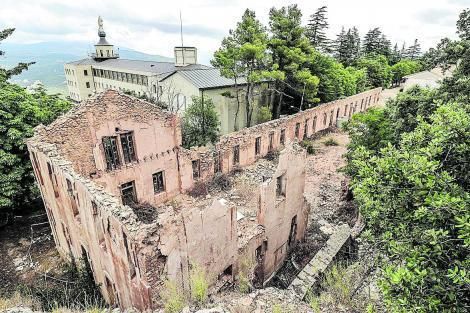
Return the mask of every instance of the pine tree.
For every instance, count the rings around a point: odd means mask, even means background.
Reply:
[[[389,58],[389,60],[390,65],[392,65],[398,63],[401,59],[401,54],[399,48],[398,50],[398,45],[396,42]]]
[[[358,29],[354,26],[351,30],[351,39],[353,43],[353,56],[355,62],[360,57],[361,53],[361,41]]]
[[[345,66],[349,66],[353,64],[359,58],[360,54],[360,40],[357,28],[348,29],[347,33],[343,27],[335,42],[335,49],[334,54],[335,58]]]
[[[261,80],[263,75],[266,71],[268,60],[267,46],[268,42],[268,37],[266,29],[256,17],[255,12],[247,9],[244,13],[240,22],[237,23],[237,27],[233,30],[230,30],[229,35],[223,39],[221,46],[214,54],[214,58],[211,62],[213,66],[220,69],[221,74],[225,77],[239,80],[246,77],[246,83],[243,88],[245,106],[246,122],[247,127],[250,127],[253,120],[253,115],[255,103],[254,96]],[[237,90],[237,111],[238,113],[240,103]]]
[[[375,28],[366,33],[364,37],[362,49],[365,55],[370,54],[377,54],[380,49],[381,43],[381,37],[382,33],[379,28]]]
[[[414,60],[416,59],[420,56],[421,52],[421,48],[417,38],[416,40],[415,38],[414,44],[409,47],[406,51],[405,53],[407,58]]]
[[[328,28],[329,24],[328,24],[326,15],[327,11],[327,6],[322,6],[313,14],[310,17],[307,27],[306,26],[307,31],[306,33],[309,39],[311,44],[317,49],[326,52],[330,52],[330,42],[325,33]]]
[[[382,34],[379,41],[378,54],[380,54],[385,56],[388,58],[390,57],[391,53],[391,43],[384,34]]]
[[[278,117],[283,109],[289,108],[289,102],[292,102],[296,107],[303,97],[307,102],[312,102],[316,101],[318,80],[308,69],[309,62],[312,58],[313,49],[305,35],[305,30],[301,23],[302,14],[297,5],[291,5],[287,7],[278,8],[271,8],[269,15],[269,24],[271,36],[268,44],[271,54],[272,60],[271,77],[275,84],[275,89],[278,95],[272,94],[272,116]],[[279,101],[275,101],[276,96]]]
[[[23,71],[28,69],[30,65],[36,64],[34,63],[36,62],[31,62],[25,63],[21,62],[12,68],[7,70],[7,69],[0,68],[0,78],[7,79],[11,78],[13,76],[21,74]],[[11,35],[15,30],[15,28],[6,28],[8,29],[1,30],[0,33],[0,43]],[[4,51],[0,50],[0,56],[5,55]]]

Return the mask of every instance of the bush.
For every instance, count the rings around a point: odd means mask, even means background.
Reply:
[[[25,297],[34,299],[39,302],[42,311],[48,311],[59,310],[57,308],[75,310],[84,310],[98,308],[104,308],[106,304],[99,290],[99,286],[95,284],[91,270],[87,262],[80,260],[78,267],[71,263],[65,264],[63,274],[60,278],[61,281],[66,281],[69,283],[64,283],[53,280],[37,282],[34,286],[20,286],[19,291]]]
[[[312,142],[308,140],[304,140],[299,144],[304,148],[305,148],[308,154],[312,155],[316,153],[316,150]]]
[[[181,291],[174,282],[167,280],[164,284],[165,288],[160,295],[163,300],[164,304],[164,311],[167,313],[177,313],[181,311],[186,305],[185,299]]]
[[[190,274],[191,288],[192,298],[200,305],[205,303],[207,299],[208,293],[208,284],[206,274],[203,269],[198,266],[193,266]]]
[[[329,138],[323,142],[325,146],[338,146],[339,144],[336,140],[330,137],[331,138]]]
[[[263,106],[259,108],[257,115],[257,123],[264,123],[270,121],[272,118],[272,114],[269,108],[270,107],[267,107]]]

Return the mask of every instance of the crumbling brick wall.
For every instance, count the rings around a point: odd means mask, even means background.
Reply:
[[[281,141],[301,140],[305,137],[310,137],[315,133],[336,125],[340,119],[349,119],[353,113],[364,111],[368,108],[377,104],[380,96],[381,88],[377,88],[342,99],[323,104],[313,108],[295,114],[240,130],[240,131],[222,136],[212,150],[205,147],[192,148],[190,151],[180,148],[180,167],[181,183],[182,191],[190,190],[197,180],[208,180],[213,177],[215,164],[220,164],[221,172],[227,173],[238,167],[243,167],[254,163],[257,159],[282,146]],[[200,178],[196,179],[192,178],[191,164],[193,160],[198,160],[202,163]],[[234,162],[234,149],[239,146],[239,162]],[[256,138],[260,138],[259,154],[255,155]],[[280,140],[283,135],[285,140]],[[218,163],[214,158],[219,158]]]
[[[135,232],[139,224],[130,208],[122,206],[116,198],[91,181],[76,173],[69,162],[60,155],[55,146],[33,138],[28,141],[28,145],[35,175],[42,195],[57,247],[60,253],[64,258],[77,262],[83,257],[88,261],[93,272],[95,281],[99,284],[106,301],[125,307],[133,306],[142,309],[150,307],[150,301],[147,284],[141,272],[142,260],[136,253]]]
[[[158,294],[165,276],[178,280],[187,288],[190,263],[194,261],[216,275],[233,264],[237,255],[237,234],[236,209],[216,199],[178,209],[167,210],[164,204],[160,212],[155,207],[155,218],[150,224],[143,223],[131,208],[121,204],[119,185],[130,180],[136,180],[138,202],[147,201],[155,206],[193,188],[196,181],[206,182],[213,178],[217,163],[221,172],[228,173],[238,167],[245,167],[274,150],[284,147],[279,137],[284,134],[284,143],[307,136],[335,124],[338,118],[350,116],[353,110],[362,111],[377,102],[380,89],[374,89],[366,92],[221,137],[213,149],[201,147],[188,150],[181,147],[181,131],[177,116],[162,111],[148,103],[110,90],[78,106],[50,126],[37,128],[35,137],[27,141],[33,166],[58,248],[64,257],[70,255],[77,259],[84,253],[92,265],[96,281],[101,284],[102,291],[108,301],[118,303],[123,307],[152,308],[159,300]],[[274,238],[272,247],[276,251],[267,250],[266,273],[272,273],[282,262],[288,249],[279,250],[286,243],[286,234],[290,232],[292,216],[297,215],[297,239],[303,236],[306,220],[306,208],[301,194],[303,183],[301,154],[293,154],[295,159],[283,160],[280,166],[293,173],[286,187],[294,202],[269,203],[275,186],[274,180],[261,188],[265,195],[266,209],[260,212],[258,223],[267,230],[264,235],[257,234],[256,245],[263,236],[269,241]],[[100,137],[114,134],[121,129],[136,131],[137,161],[112,171],[106,171]],[[152,173],[159,170],[165,171],[167,189],[163,195],[154,195],[153,190]],[[239,146],[239,162],[234,162],[233,148]],[[300,164],[287,169],[288,164]]]

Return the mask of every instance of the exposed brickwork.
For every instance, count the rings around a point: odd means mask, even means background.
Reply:
[[[184,290],[188,290],[191,264],[198,264],[208,272],[211,285],[216,283],[220,274],[226,271],[236,275],[241,258],[249,258],[255,263],[262,283],[281,266],[291,247],[304,236],[309,209],[303,196],[305,175],[305,151],[296,144],[294,138],[304,136],[306,119],[308,123],[307,137],[336,123],[346,108],[347,117],[352,103],[357,105],[356,111],[362,111],[376,103],[380,90],[376,89],[224,136],[212,148],[204,147],[185,149],[181,147],[181,133],[179,117],[162,111],[151,104],[113,91],[107,91],[80,105],[47,127],[37,127],[35,136],[28,141],[28,148],[58,249],[64,257],[80,258],[84,252],[92,265],[95,279],[100,285],[106,299],[123,307],[135,307],[142,310],[161,306],[160,291],[166,278],[177,282]],[[244,199],[254,207],[253,216],[239,216],[238,204],[222,196],[195,199],[187,195],[197,182],[209,182],[214,176],[215,157],[219,156],[221,172],[228,173],[237,168],[245,168],[267,154],[271,150],[280,150],[279,156],[259,182],[251,187],[250,199]],[[137,202],[152,212],[144,223],[134,209],[122,204],[121,186],[133,184]],[[103,138],[116,137],[116,150],[121,161],[115,168],[108,169],[109,163],[105,156]],[[135,153],[133,159],[125,163],[123,133],[131,136]],[[239,162],[234,162],[234,146],[239,146]],[[256,137],[260,137],[259,154],[255,155]],[[284,145],[280,141],[281,129],[285,129]],[[156,180],[156,173],[163,173],[162,180]],[[324,113],[328,119],[323,124]],[[315,115],[316,127],[312,128]]]

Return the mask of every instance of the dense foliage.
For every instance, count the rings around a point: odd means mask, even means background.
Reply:
[[[388,102],[386,108],[369,110],[363,114],[356,115],[346,127],[351,137],[347,155],[348,163],[346,170],[352,178],[351,186],[366,223],[366,229],[363,236],[382,256],[382,261],[379,265],[382,270],[380,285],[386,305],[393,312],[467,312],[470,305],[470,196],[469,192],[470,180],[470,126],[469,75],[468,40],[462,35],[462,40],[443,45],[444,39],[429,58],[435,64],[458,64],[452,77],[445,79],[437,90],[416,87],[399,94],[397,98]],[[468,25],[468,15],[462,13],[458,25]]]
[[[211,63],[220,70],[223,76],[235,79],[236,85],[236,98],[239,107],[243,97],[246,107],[248,126],[250,125],[253,109],[253,96],[260,93],[260,83],[270,81],[270,95],[268,103],[273,118],[277,118],[282,114],[290,114],[313,106],[320,102],[327,102],[361,92],[368,88],[381,87],[389,87],[393,81],[397,85],[403,77],[421,70],[421,65],[419,60],[420,48],[417,40],[408,48],[403,47],[399,52],[397,43],[391,50],[391,42],[377,27],[367,32],[362,42],[357,28],[343,29],[335,40],[327,39],[326,32],[328,28],[326,5],[320,8],[310,16],[307,26],[301,25],[302,13],[296,4],[280,8],[271,8],[269,12],[269,27],[264,27],[252,11],[246,10],[235,29],[229,31],[229,35],[223,39],[221,46],[215,53]],[[235,119],[239,118],[237,109]],[[248,84],[241,83],[246,79]]]
[[[199,97],[192,97],[192,105],[187,108],[184,112],[182,120],[182,132],[183,146],[187,148],[194,146],[203,146],[209,143],[213,143],[218,139],[219,123],[218,116],[211,98]]]
[[[9,83],[6,78],[27,68],[27,65],[20,65],[14,69],[0,69],[0,73],[7,74],[0,76],[0,190],[0,224],[7,222],[12,213],[31,204],[39,195],[34,182],[34,178],[26,145],[25,139],[33,135],[33,128],[40,124],[47,124],[51,122],[58,116],[70,108],[70,103],[60,98],[56,95],[48,95],[42,87],[37,88],[32,93],[17,85]]]

